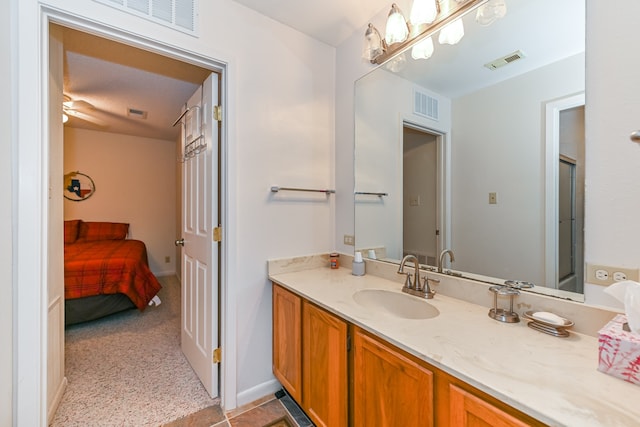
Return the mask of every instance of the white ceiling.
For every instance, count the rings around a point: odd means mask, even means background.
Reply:
[[[300,31],[332,46],[338,46],[356,30],[366,25],[370,19],[384,9],[389,9],[394,1],[390,0],[317,0],[313,1],[295,0],[234,0],[273,19]]]
[[[63,93],[75,101],[85,101],[95,108],[80,108],[80,112],[91,116],[105,123],[104,127],[72,116],[65,126],[159,139],[175,140],[179,137],[180,126],[172,127],[173,122],[179,117],[182,106],[209,74],[208,70],[135,48],[64,27],[63,31],[64,59],[64,78]],[[147,112],[146,119],[128,117],[127,112],[129,108]]]

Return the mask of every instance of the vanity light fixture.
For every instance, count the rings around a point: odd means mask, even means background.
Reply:
[[[409,24],[395,2],[392,6],[388,16],[385,32],[385,39],[381,38],[376,28],[370,23],[365,32],[365,42],[363,52],[363,58],[374,64],[381,64],[412,46],[412,58],[417,59],[427,59],[434,53],[432,36],[440,30],[439,43],[456,44],[464,35],[464,27],[461,19],[464,15],[487,4],[487,9],[479,10],[476,20],[483,25],[487,25],[506,14],[505,0],[414,0],[411,11]]]
[[[385,35],[385,40],[388,46],[397,43],[401,43],[408,39],[409,33],[409,28],[406,19],[396,4],[393,3],[387,19]]]

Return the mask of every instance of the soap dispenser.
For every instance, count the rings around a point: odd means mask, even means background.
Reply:
[[[354,253],[354,259],[352,265],[352,274],[356,276],[363,276],[365,273],[365,264],[363,260],[362,253],[358,251]]]

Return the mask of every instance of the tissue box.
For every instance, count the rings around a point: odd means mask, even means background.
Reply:
[[[605,373],[635,384],[640,385],[640,335],[623,330],[623,325],[627,320],[625,315],[619,314],[599,331],[599,361],[598,370]]]

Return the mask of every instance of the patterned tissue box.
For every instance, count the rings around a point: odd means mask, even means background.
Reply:
[[[599,361],[598,370],[613,376],[617,377],[634,384],[640,385],[640,335],[628,331],[623,329],[623,325],[627,322],[626,316],[619,314],[603,327],[599,332]]]

